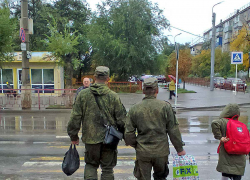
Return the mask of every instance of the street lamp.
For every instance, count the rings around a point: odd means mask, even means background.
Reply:
[[[167,38],[167,39],[172,45],[172,42]],[[170,36],[174,37],[172,36],[174,35],[167,35],[167,37]]]
[[[175,38],[180,35],[182,34],[180,33],[174,36],[175,49],[176,53],[176,60],[177,58],[176,65],[176,85],[175,83],[176,87],[175,89],[176,89],[175,104],[175,109],[177,106],[177,98],[178,92],[177,94],[178,86],[178,66],[179,52],[179,48],[177,43],[176,45]]]
[[[210,91],[213,91],[214,89],[214,69],[215,53],[215,21],[216,15],[213,11],[213,8],[217,5],[222,3],[223,2],[225,1],[222,1],[216,4],[212,7],[212,35],[211,50],[211,67],[210,82]]]

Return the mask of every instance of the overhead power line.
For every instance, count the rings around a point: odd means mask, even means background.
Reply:
[[[204,37],[191,33],[187,31],[183,30],[179,28],[177,28],[173,26],[170,25],[170,27],[174,28],[175,29],[179,30],[192,35],[195,36],[205,39]]]

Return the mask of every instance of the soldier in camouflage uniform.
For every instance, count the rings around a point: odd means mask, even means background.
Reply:
[[[113,147],[109,145],[103,144],[104,139],[106,131],[106,128],[103,121],[101,117],[103,117],[96,102],[95,95],[98,100],[101,108],[111,114],[112,118],[107,121],[114,126],[117,127],[120,132],[124,132],[124,121],[126,117],[126,110],[122,104],[118,95],[107,87],[106,83],[109,79],[109,68],[102,66],[96,67],[95,73],[96,83],[92,85],[88,88],[83,90],[79,93],[73,106],[70,119],[67,130],[73,144],[79,144],[78,133],[82,124],[82,140],[85,145],[85,161],[84,180],[97,180],[97,170],[100,164],[102,171],[101,180],[113,180],[114,178],[113,169],[116,165],[117,161],[117,147]]]
[[[151,180],[151,171],[153,166],[154,172],[153,176],[155,180],[165,180],[169,173],[168,164],[169,146],[168,135],[178,154],[179,155],[185,155],[186,153],[183,149],[183,144],[177,121],[171,106],[168,102],[162,101],[156,99],[158,92],[158,83],[156,78],[149,78],[144,80],[144,85],[143,92],[145,95],[143,101],[133,106],[130,110],[127,117],[125,135],[125,140],[126,144],[131,146],[135,148],[136,152],[136,159],[134,173],[135,177],[140,180]],[[137,131],[138,135],[135,135]]]

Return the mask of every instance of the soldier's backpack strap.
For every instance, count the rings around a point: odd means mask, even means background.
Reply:
[[[97,97],[94,93],[92,93],[94,97],[98,107],[103,117],[103,112],[105,112],[104,109],[103,111],[100,105],[99,101]],[[104,116],[102,119],[105,126],[109,125],[108,124],[108,122],[107,118],[104,118]],[[106,114],[107,113],[104,113],[106,117],[107,117]]]

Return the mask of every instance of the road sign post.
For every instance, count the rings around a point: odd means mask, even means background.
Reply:
[[[231,64],[236,64],[236,71],[235,86],[235,96],[237,92],[237,65],[239,64],[243,64],[243,52],[232,52],[231,55]]]

